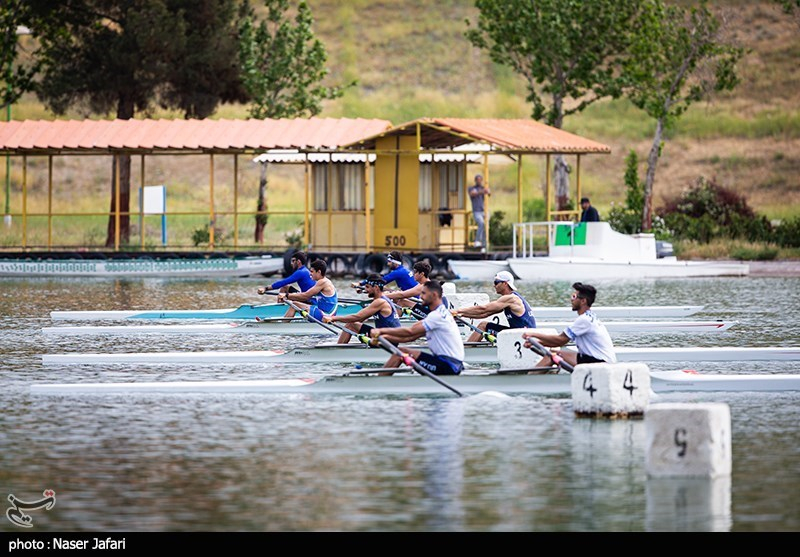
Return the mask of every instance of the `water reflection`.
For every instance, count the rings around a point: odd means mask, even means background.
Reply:
[[[52,310],[221,308],[266,301],[255,294],[259,279],[191,280],[140,279],[129,281],[0,280],[0,497],[13,493],[39,493],[47,486],[59,493],[56,507],[36,517],[36,530],[413,531],[800,531],[800,428],[800,393],[702,393],[660,396],[651,401],[726,402],[732,410],[733,474],[729,481],[648,480],[644,472],[643,421],[575,419],[568,397],[516,396],[506,400],[443,396],[415,397],[272,395],[133,395],[33,397],[28,391],[32,382],[240,379],[322,376],[345,368],[326,364],[176,365],[41,366],[42,353],[284,349],[312,341],[289,336],[201,335],[50,338],[40,334]],[[800,310],[800,279],[731,278],[603,284],[598,305],[705,305],[701,319],[736,319],[741,325],[719,335],[630,335],[619,340],[620,345],[796,346],[800,340],[800,323],[784,317]],[[677,362],[674,367],[701,367],[700,371],[798,373],[797,362],[700,364]],[[533,305],[567,305],[570,284],[518,284]],[[488,284],[464,283],[459,290],[491,293]]]
[[[646,530],[651,531],[714,532],[729,532],[732,524],[731,507],[731,476],[724,476],[715,478],[652,478],[647,481],[647,515]]]

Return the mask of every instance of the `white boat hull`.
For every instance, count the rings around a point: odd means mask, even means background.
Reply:
[[[115,320],[171,320],[194,319],[202,320],[223,319],[231,320],[278,317],[286,312],[285,304],[265,304],[263,305],[244,305],[234,308],[203,310],[169,310],[165,309],[147,310],[67,310],[51,311],[50,316],[53,321],[67,320],[74,321]],[[703,305],[676,306],[595,306],[591,309],[602,319],[673,318],[689,317],[703,310]],[[577,314],[569,307],[541,306],[532,308],[534,316],[539,319],[572,319]],[[344,315],[358,311],[362,306],[355,304],[349,305],[341,304],[337,315]]]
[[[419,375],[400,374],[391,376],[342,375],[325,377],[319,380],[300,379],[154,382],[46,384],[33,384],[30,393],[37,395],[99,394],[162,393],[282,393],[311,394],[367,394],[398,395],[451,394],[449,390],[429,378]],[[699,375],[676,371],[657,372],[651,371],[651,388],[655,393],[713,391],[800,391],[800,374],[770,375],[766,374],[718,375]],[[492,390],[508,394],[566,395],[572,392],[571,375],[563,373],[546,375],[504,374],[464,374],[457,376],[442,376],[442,380],[464,394],[474,394]]]
[[[648,262],[636,261],[622,261],[594,260],[586,258],[548,257],[529,257],[527,258],[511,258],[507,260],[513,273],[522,280],[558,280],[570,282],[578,281],[589,282],[598,280],[674,278],[731,276],[745,276],[749,274],[749,265],[734,263],[687,261],[680,261],[673,258],[664,258]]]
[[[388,358],[387,352],[379,348],[369,348],[362,344],[351,343],[346,345],[316,346],[297,347],[287,351],[258,350],[248,351],[149,352],[137,353],[82,353],[46,354],[41,357],[43,365],[129,364],[259,364],[286,363],[326,363],[357,362],[365,364],[383,364]],[[660,348],[616,347],[616,355],[619,362],[636,362],[675,361],[690,362],[713,361],[800,361],[800,347],[691,347],[687,348],[667,347]],[[496,347],[485,345],[468,345],[465,349],[465,362],[470,363],[498,363],[499,357]],[[426,346],[412,346],[412,348],[427,350]]]
[[[450,269],[457,280],[470,281],[492,281],[497,272],[504,271],[512,272],[507,260],[460,260],[450,259],[448,262]]]
[[[328,335],[339,334],[339,330],[329,330],[318,324],[305,321],[281,322],[245,322],[218,324],[143,325],[115,326],[69,326],[47,327],[42,329],[43,334],[50,336],[65,335],[118,335],[141,334],[262,334],[285,335]],[[609,333],[710,333],[727,331],[738,322],[732,321],[606,321],[605,325]],[[537,322],[537,328],[562,330],[570,325],[573,321],[553,321],[549,322]],[[461,327],[463,335],[472,331],[466,327]]]
[[[274,273],[284,268],[283,259],[269,256],[236,259],[230,258],[158,260],[145,258],[121,260],[110,259],[106,260],[83,259],[45,260],[34,261],[17,259],[0,259],[0,276],[11,277],[105,277],[240,277]]]

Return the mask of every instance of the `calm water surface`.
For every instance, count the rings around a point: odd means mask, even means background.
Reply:
[[[59,324],[48,319],[50,310],[220,308],[265,301],[254,294],[259,280],[0,280],[0,497],[36,500],[47,487],[57,492],[57,504],[50,510],[31,510],[35,531],[396,531],[487,532],[800,531],[800,393],[715,393],[661,396],[656,401],[724,402],[730,405],[733,435],[733,474],[721,480],[650,480],[645,475],[644,421],[575,419],[569,397],[517,396],[505,399],[443,395],[422,397],[201,394],[31,396],[29,388],[35,382],[178,380],[318,377],[347,369],[329,365],[41,366],[42,353],[272,349],[330,340],[325,334],[315,338],[232,335],[45,337],[40,328]],[[598,305],[705,305],[705,311],[690,319],[739,321],[729,332],[701,335],[616,335],[618,346],[796,346],[800,341],[800,278],[749,278],[599,283]],[[675,363],[652,364],[653,369],[690,367],[709,372],[800,373],[797,363]],[[568,305],[569,283],[521,284],[520,289],[533,305]],[[459,290],[492,293],[490,284],[458,283]],[[0,531],[18,531],[3,515]]]

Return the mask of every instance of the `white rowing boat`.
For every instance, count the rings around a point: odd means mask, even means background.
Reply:
[[[69,326],[46,327],[41,330],[46,335],[106,335],[153,334],[231,334],[318,335],[338,334],[337,329],[329,330],[316,323],[311,323],[301,318],[292,320],[282,320],[255,322],[242,322],[219,324],[132,325],[124,326]],[[611,334],[623,333],[710,333],[726,331],[739,322],[718,320],[720,321],[608,321],[604,324]],[[551,322],[537,322],[538,328],[563,330],[573,321],[553,321]],[[462,327],[463,334],[470,332],[470,328]],[[404,322],[409,325],[416,321],[408,320]]]
[[[157,277],[242,277],[272,274],[284,268],[283,258],[275,258],[270,255],[259,256],[204,258],[184,258],[162,259],[140,257],[127,259],[61,259],[39,260],[17,259],[0,259],[0,276],[9,277],[102,277],[106,278]]]
[[[364,364],[382,364],[388,359],[387,353],[379,348],[370,348],[362,343],[352,343],[295,347],[289,350],[217,351],[120,353],[78,353],[44,354],[42,360],[43,365],[102,364],[259,364],[286,363],[327,363],[356,362]],[[619,362],[638,362],[673,361],[690,362],[715,361],[800,361],[800,347],[719,347],[663,347],[659,348],[617,347],[615,351]],[[500,362],[497,347],[481,343],[465,345],[465,362],[479,364]],[[408,345],[415,349],[428,350],[426,345]]]
[[[170,310],[166,309],[144,310],[67,310],[50,312],[51,320],[71,320],[75,321],[96,320],[125,320],[224,319],[228,320],[237,319],[248,320],[273,318],[282,316],[286,311],[287,305],[274,303],[257,305],[244,305],[234,308],[203,310]],[[591,309],[602,319],[682,318],[693,315],[703,310],[703,305],[669,306],[596,306]],[[536,319],[569,319],[575,317],[575,312],[569,307],[558,307],[543,306],[531,308]],[[337,315],[345,315],[359,311],[363,305],[357,304],[340,304]],[[370,301],[365,299],[364,304]]]
[[[397,395],[450,394],[443,386],[427,377],[419,375],[401,374],[390,376],[373,376],[362,374],[349,374],[315,379],[284,379],[201,381],[37,384],[31,385],[31,393],[38,395],[101,394],[159,393],[285,393],[308,394],[370,394]],[[655,393],[711,391],[800,391],[800,374],[745,374],[705,375],[676,371],[651,371],[651,388]],[[511,394],[541,394],[562,395],[571,393],[571,375],[566,373],[539,375],[488,373],[483,374],[467,373],[456,376],[442,377],[448,384],[465,394],[495,391]]]

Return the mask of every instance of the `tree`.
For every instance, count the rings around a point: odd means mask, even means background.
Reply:
[[[37,95],[55,114],[64,114],[69,107],[79,107],[87,112],[104,115],[112,112],[118,119],[130,119],[140,112],[148,113],[155,104],[168,108],[180,108],[189,117],[203,118],[211,114],[219,103],[246,99],[235,63],[236,41],[235,0],[75,0],[63,3],[42,2],[41,13],[49,10],[48,15],[60,25],[48,27],[40,36],[43,71]],[[117,159],[120,166],[120,240],[127,244],[130,234],[130,155],[116,156],[112,168],[111,200],[106,242],[107,248],[115,244],[116,183]]]
[[[314,35],[312,29],[313,19],[310,9],[304,0],[300,0],[293,24],[288,18],[289,0],[264,0],[268,11],[266,19],[258,22],[251,9],[242,20],[239,31],[239,58],[243,83],[251,99],[250,115],[254,118],[288,118],[306,115],[314,116],[322,111],[322,101],[341,97],[347,87],[353,86],[355,82],[343,87],[321,85],[328,72],[325,66],[327,55],[324,45]],[[263,244],[267,215],[266,190],[267,186],[266,165],[264,161],[259,184],[255,234],[255,242]]]
[[[653,189],[657,164],[663,148],[663,136],[666,129],[681,117],[692,103],[711,96],[715,92],[732,89],[737,85],[736,64],[744,54],[744,49],[736,46],[724,39],[720,23],[707,8],[705,4],[688,9],[678,6],[667,6],[660,0],[648,2],[637,24],[637,32],[630,47],[630,55],[623,64],[626,83],[626,94],[632,103],[656,120],[656,128],[647,161],[642,218],[642,231],[650,231],[652,226]]]
[[[37,23],[32,16],[28,2],[21,0],[5,0],[0,10],[0,77],[3,81],[2,93],[2,104],[9,106],[15,103],[24,93],[33,90],[34,79],[39,69],[40,64],[35,61],[29,64],[18,64],[18,30],[22,28],[31,29]]]
[[[465,34],[473,45],[487,51],[494,62],[509,66],[525,80],[528,92],[527,100],[533,104],[532,117],[556,128],[562,128],[564,117],[581,111],[603,97],[618,97],[621,92],[620,76],[615,70],[615,62],[626,50],[634,16],[638,13],[642,0],[475,0],[480,13],[475,28],[467,30]],[[568,166],[560,154],[555,162],[556,197],[559,210],[566,208],[569,202]]]

